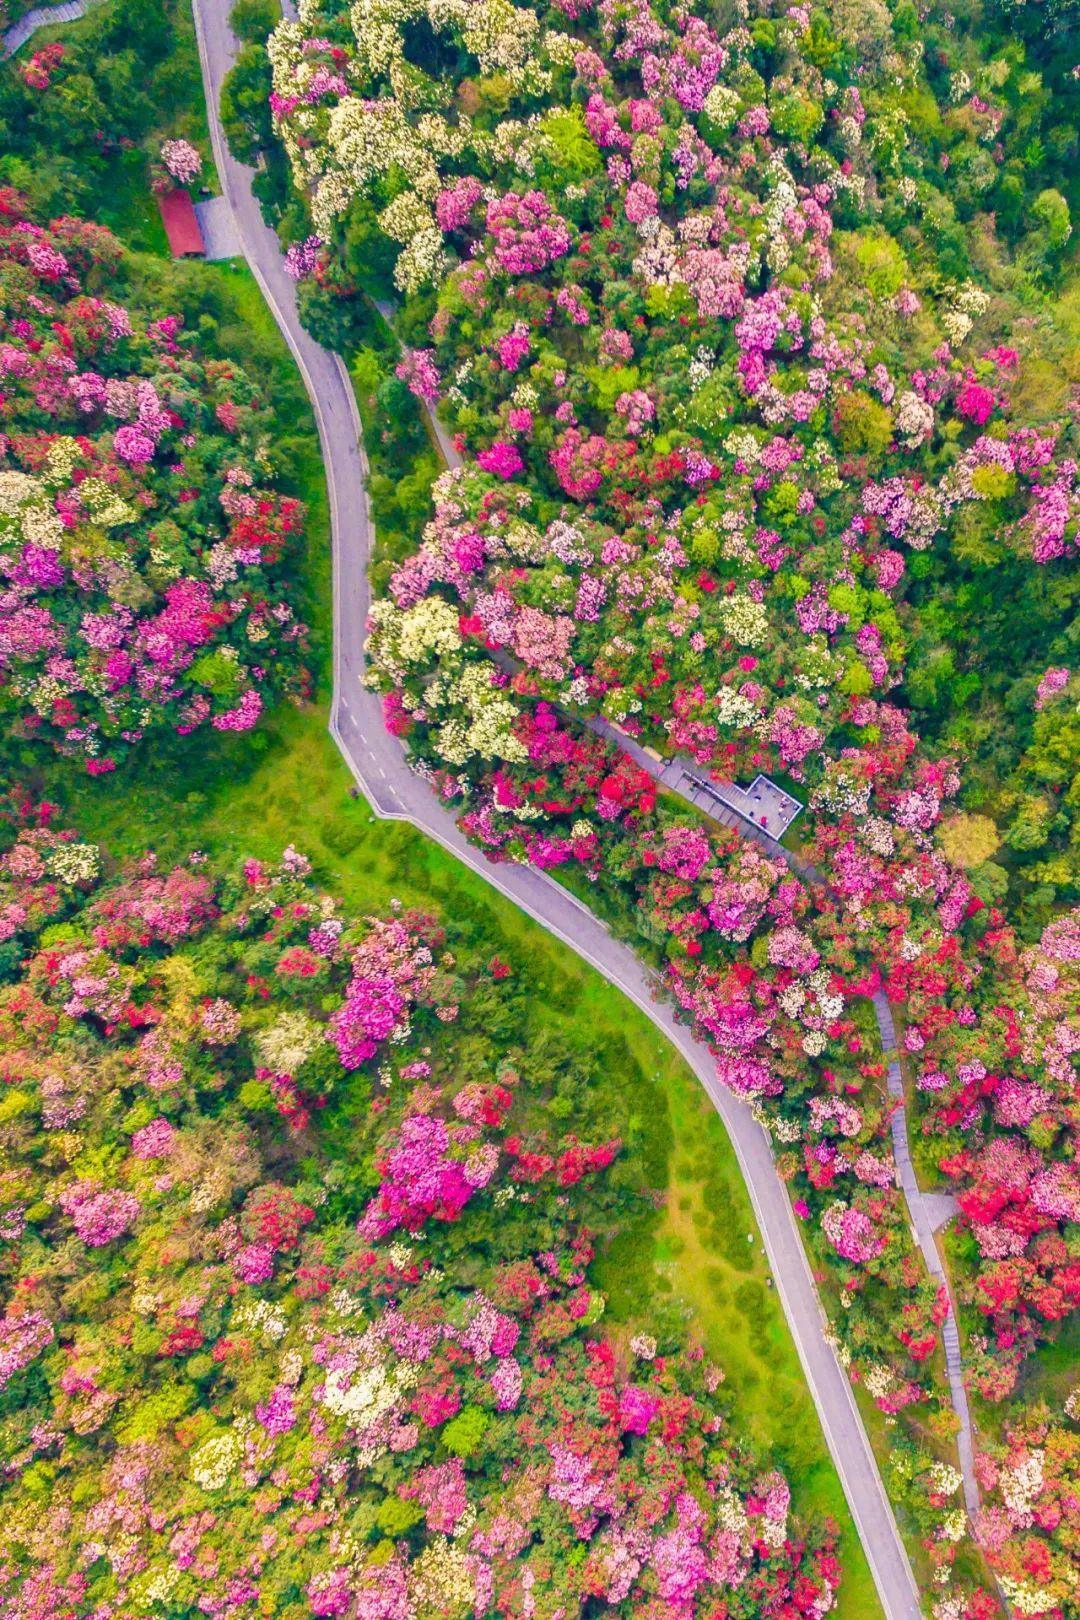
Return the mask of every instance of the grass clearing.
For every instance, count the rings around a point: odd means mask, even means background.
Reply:
[[[661,1086],[661,1107],[650,1122],[650,1132],[666,1154],[666,1196],[652,1217],[645,1216],[615,1237],[600,1261],[600,1280],[609,1300],[609,1316],[616,1323],[652,1310],[681,1320],[724,1370],[739,1429],[760,1452],[772,1456],[789,1477],[798,1509],[832,1517],[841,1526],[841,1551],[845,1572],[837,1613],[845,1620],[863,1620],[881,1613],[866,1557],[854,1528],[777,1295],[773,1289],[748,1194],[726,1130],[693,1074],[654,1031],[647,1037],[658,1057],[652,1076]]]

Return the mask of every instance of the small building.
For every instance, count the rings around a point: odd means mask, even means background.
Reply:
[[[189,192],[183,188],[175,188],[158,194],[159,207],[170,250],[174,257],[204,257],[206,251],[202,233]]]

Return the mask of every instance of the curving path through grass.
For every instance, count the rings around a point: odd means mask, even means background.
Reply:
[[[377,816],[408,820],[485,878],[631,998],[684,1055],[725,1123],[746,1181],[788,1324],[888,1620],[914,1620],[921,1612],[917,1585],[847,1379],[824,1337],[825,1322],[789,1200],[776,1171],[766,1133],[719,1082],[708,1049],[676,1021],[674,1008],[658,999],[658,985],[630,949],[612,938],[593,914],[544,874],[528,868],[490,865],[462,836],[451,814],[438,804],[425,782],[410,769],[400,744],[384,730],[379,699],[364,686],[364,640],[369,598],[367,568],[372,532],[365,487],[366,461],[350,379],[341,359],[317,345],[299,324],[294,285],[284,273],[278,237],[266,227],[251,191],[252,172],[227,153],[218,112],[221,85],[237,48],[227,22],[231,0],[194,0],[194,12],[215,158],[224,194],[232,208],[244,253],[304,377],[316,416],[329,490],[333,546],[334,620],[334,687],[329,729]]]

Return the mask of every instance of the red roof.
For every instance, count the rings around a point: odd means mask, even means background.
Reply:
[[[172,256],[205,255],[205,246],[200,227],[189,193],[186,189],[177,188],[158,195],[159,207]]]

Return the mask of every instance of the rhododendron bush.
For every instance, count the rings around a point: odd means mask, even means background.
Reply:
[[[523,1002],[507,965],[477,962],[428,917],[402,911],[354,920],[312,884],[308,862],[291,847],[275,867],[250,859],[234,877],[219,878],[199,856],[168,872],[150,856],[104,879],[101,854],[24,803],[0,854],[0,912],[6,940],[0,1001],[0,1225],[0,1430],[6,1462],[0,1605],[11,1616],[255,1612],[397,1620],[423,1614],[574,1614],[596,1606],[635,1617],[825,1615],[841,1577],[829,1528],[799,1525],[785,1478],[741,1449],[730,1429],[721,1368],[668,1334],[606,1335],[591,1266],[593,1237],[643,1196],[584,1075],[569,1129],[523,1039]]]
[[[542,867],[579,864],[611,900],[632,898],[634,922],[675,999],[713,1050],[722,1081],[760,1110],[772,1130],[801,1215],[822,1233],[824,1258],[840,1281],[849,1307],[837,1321],[844,1354],[887,1412],[926,1395],[929,1358],[945,1313],[906,1245],[903,1207],[897,1196],[877,1031],[865,1023],[866,996],[880,989],[905,1014],[905,1054],[924,1131],[940,1138],[935,1162],[957,1185],[974,1277],[961,1288],[981,1320],[972,1363],[979,1391],[997,1399],[1010,1388],[1020,1362],[1080,1301],[1075,1249],[1075,1057],[1079,1048],[1080,962],[1074,914],[1060,918],[1027,950],[935,843],[934,830],[959,784],[955,768],[922,760],[901,710],[863,700],[879,736],[876,747],[848,751],[827,771],[814,799],[813,864],[794,871],[730,831],[720,834],[657,801],[655,781],[603,738],[568,722],[548,701],[533,701],[514,718],[507,693],[528,688],[509,663],[489,662],[485,680],[471,681],[463,658],[471,623],[436,615],[434,596],[412,606],[376,605],[371,645],[384,667],[400,670],[418,705],[391,707],[445,798],[466,797],[462,825],[496,858],[526,859]],[[440,676],[411,687],[410,666],[438,638]],[[479,782],[454,765],[472,740],[492,757]],[[1001,1198],[989,1203],[978,1188],[983,1180],[1004,1182]],[[903,1310],[870,1283],[905,1292]]]
[[[981,1546],[1015,1612],[1027,1616],[1074,1616],[1080,1613],[1080,1385],[1066,1400],[1063,1412],[1053,1415],[1044,1403],[1037,1404],[1009,1423],[1002,1442],[977,1459],[986,1499],[975,1528]]]
[[[201,357],[168,310],[150,319],[121,303],[122,248],[106,230],[66,218],[46,228],[28,219],[17,195],[0,194],[0,281],[7,316],[0,358],[0,698],[11,735],[41,742],[99,774],[111,770],[141,739],[164,732],[186,735],[202,727],[236,732],[252,727],[276,692],[301,690],[303,627],[282,595],[284,569],[299,543],[304,511],[268,486],[267,406],[238,366]]]
[[[447,487],[434,529],[392,590],[455,597],[491,646],[509,645],[552,695],[597,707],[652,741],[677,745],[730,775],[766,766],[814,784],[831,754],[873,732],[873,706],[902,679],[928,553],[977,548],[991,532],[1004,555],[1059,578],[1075,558],[1078,506],[1070,416],[1031,423],[1011,405],[1022,356],[1001,337],[974,280],[948,281],[909,261],[878,221],[913,238],[942,181],[904,114],[879,107],[896,86],[927,95],[920,53],[903,34],[870,65],[807,7],[760,5],[769,20],[719,33],[690,7],[486,6],[465,13],[373,2],[358,8],[323,2],[270,41],[275,124],[322,241],[320,283],[343,286],[353,271],[352,233],[371,210],[398,251],[395,273],[422,344],[405,355],[415,392],[442,407],[479,472]],[[461,121],[450,110],[459,85],[447,64],[475,58],[480,75],[497,72],[509,107]],[[966,115],[1000,123],[1003,112],[961,83]],[[425,28],[440,44],[429,58],[412,41]]]

